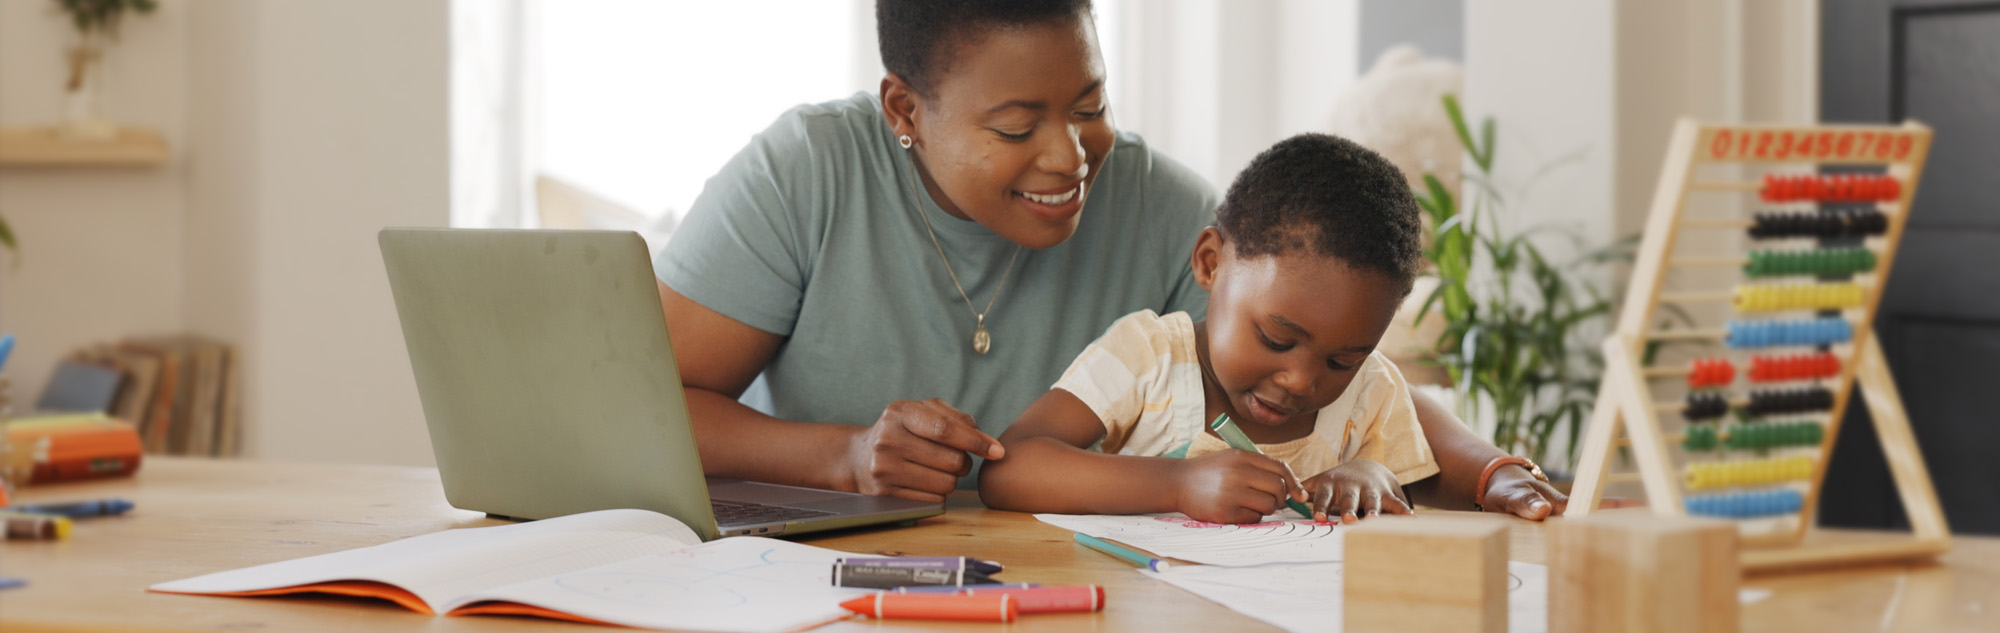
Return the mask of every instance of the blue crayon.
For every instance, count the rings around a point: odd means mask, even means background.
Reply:
[[[119,515],[136,507],[133,502],[124,499],[110,498],[76,502],[48,504],[25,505],[9,508],[10,511],[37,514],[66,516],[72,518],[84,518]]]
[[[3,368],[15,345],[15,337],[11,334],[0,335],[0,368]]]
[[[27,580],[19,578],[0,577],[0,590],[9,589],[27,585]]]

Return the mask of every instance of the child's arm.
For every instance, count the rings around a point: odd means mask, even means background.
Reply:
[[[1509,464],[1496,470],[1487,489],[1475,497],[1474,488],[1486,464],[1507,454],[1473,433],[1444,406],[1422,393],[1411,393],[1417,419],[1432,450],[1440,470],[1438,475],[1408,484],[1407,489],[1412,499],[1426,506],[1452,510],[1472,510],[1474,498],[1482,499],[1480,504],[1486,511],[1512,514],[1526,519],[1537,520],[1564,513],[1568,498],[1547,484],[1535,479],[1522,467]]]
[[[1104,435],[1105,427],[1088,405],[1066,390],[1055,388],[1040,398],[1000,437],[1006,457],[987,461],[980,475],[980,498],[989,507],[1006,510],[1084,514],[1141,514],[1179,511],[1199,520],[1227,523],[1252,523],[1281,507],[1285,496],[1303,500],[1303,491],[1281,461],[1243,451],[1220,451],[1192,459],[1105,454],[1087,449]]]

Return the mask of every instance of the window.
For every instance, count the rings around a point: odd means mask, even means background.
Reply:
[[[858,90],[874,91],[881,75],[873,38],[872,1],[766,0],[699,3],[646,0],[561,0],[539,4],[534,55],[540,76],[537,170],[544,188],[566,186],[635,212],[649,223],[684,214],[709,179],[757,133],[794,105],[842,98]]]

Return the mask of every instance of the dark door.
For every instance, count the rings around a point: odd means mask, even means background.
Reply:
[[[2000,534],[2000,1],[1838,0],[1822,3],[1821,118],[1827,122],[1893,122],[1912,118],[1935,129],[1933,145],[1875,325],[1953,532]],[[1820,506],[1822,525],[1907,528],[1907,523],[1865,409],[1856,402],[1844,421]]]

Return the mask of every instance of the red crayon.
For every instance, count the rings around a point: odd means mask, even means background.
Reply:
[[[1011,622],[1018,617],[1019,609],[1013,595],[982,595],[899,594],[887,592],[880,592],[869,596],[850,600],[840,604],[843,608],[856,613],[882,619],[908,619]]]
[[[1075,585],[1025,588],[1017,587],[989,587],[967,588],[960,592],[965,595],[982,596],[1008,595],[1016,599],[1019,612],[1024,614],[1047,613],[1083,613],[1101,611],[1105,604],[1103,587],[1095,585]]]

